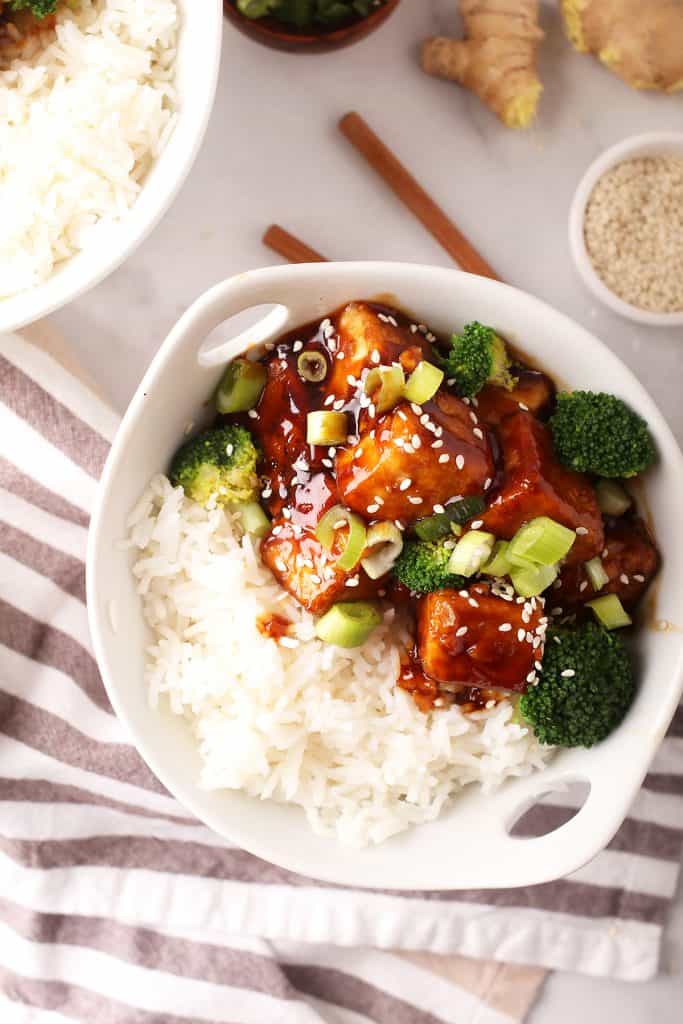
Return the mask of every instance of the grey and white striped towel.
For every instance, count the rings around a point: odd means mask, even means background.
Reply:
[[[112,411],[59,360],[22,337],[0,336],[0,895],[0,1011],[3,1020],[59,1024],[72,1020],[116,1024],[188,1024],[192,1022],[339,1024],[510,1024],[523,1019],[548,967],[643,980],[656,972],[665,917],[676,885],[683,840],[683,710],[679,712],[630,815],[609,849],[570,879],[519,891],[409,894],[370,893],[319,884],[267,864],[226,843],[193,819],[166,793],[139,758],[110,708],[91,653],[84,602],[84,557],[87,526],[98,480],[117,421]],[[540,811],[544,825],[561,821],[567,810],[557,803]]]

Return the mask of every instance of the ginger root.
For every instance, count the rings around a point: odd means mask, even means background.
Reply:
[[[644,0],[562,0],[561,7],[567,33],[571,42],[577,50],[595,55],[612,71],[634,88],[674,92],[683,88],[683,0],[657,0],[651,3]]]
[[[460,0],[460,10],[465,29],[465,40],[438,37],[427,40],[422,48],[422,67],[429,74],[455,81],[477,95],[499,118],[507,127],[526,128],[534,118],[542,89],[535,67],[535,49],[545,36],[538,23],[538,0]]]

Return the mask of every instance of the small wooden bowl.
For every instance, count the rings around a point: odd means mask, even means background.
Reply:
[[[385,0],[384,4],[366,17],[333,30],[314,33],[299,32],[273,18],[248,19],[237,10],[236,0],[224,0],[223,4],[225,16],[245,35],[271,48],[292,52],[309,53],[318,53],[330,51],[348,46],[372,33],[390,16],[398,5],[399,0]]]

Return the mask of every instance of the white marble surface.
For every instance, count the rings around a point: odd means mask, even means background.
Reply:
[[[379,34],[339,54],[304,58],[267,51],[225,27],[223,64],[216,106],[205,145],[193,173],[168,217],[128,263],[98,288],[53,318],[73,343],[82,361],[123,411],[152,355],[180,313],[204,288],[232,273],[274,261],[259,239],[270,221],[279,221],[331,258],[386,258],[448,265],[447,256],[381,185],[336,131],[336,119],[351,108],[362,112],[476,244],[504,279],[544,298],[597,333],[645,382],[679,437],[683,441],[683,403],[680,396],[683,330],[642,329],[598,307],[576,277],[567,247],[567,212],[572,193],[586,165],[605,147],[634,132],[683,127],[683,98],[633,93],[589,59],[572,53],[560,34],[552,4],[546,10],[547,40],[540,59],[546,88],[539,123],[528,135],[507,132],[472,98],[455,87],[423,76],[416,62],[417,43],[427,35],[455,28],[454,0],[406,0]],[[662,1024],[682,1021],[683,978],[674,976],[635,986],[555,975],[533,1015],[533,1024],[597,1024],[609,1019],[636,1024],[655,1018]],[[680,905],[671,933],[672,948],[683,941],[683,910]]]

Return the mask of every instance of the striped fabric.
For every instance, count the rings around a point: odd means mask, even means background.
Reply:
[[[109,706],[91,651],[84,602],[84,555],[89,514],[116,420],[111,410],[57,360],[23,338],[0,336],[0,949],[0,1020],[54,1024],[75,1020],[111,1024],[187,1024],[191,1021],[323,1024],[510,1024],[523,1019],[549,966],[631,979],[646,979],[656,971],[666,911],[676,886],[683,836],[683,711],[679,711],[629,818],[608,850],[569,880],[516,891],[409,894],[353,891],[298,877],[232,847],[199,823],[167,794],[136,753]],[[561,822],[570,812],[556,796],[553,803],[526,818],[523,827],[531,832]]]

